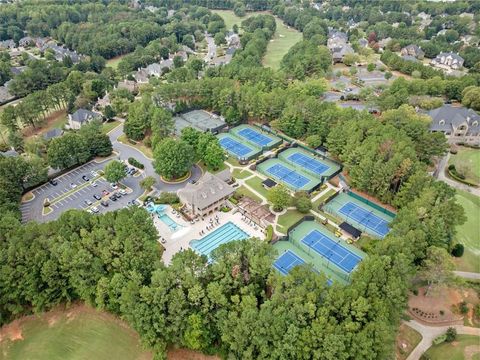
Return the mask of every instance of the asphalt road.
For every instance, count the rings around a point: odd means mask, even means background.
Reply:
[[[89,200],[98,208],[99,212],[113,211],[121,208],[142,195],[144,191],[140,186],[140,181],[147,176],[153,176],[156,181],[154,188],[160,192],[174,192],[182,188],[190,181],[196,181],[202,176],[202,169],[196,165],[192,167],[190,178],[181,183],[171,184],[163,182],[155,172],[152,163],[153,159],[147,157],[140,151],[132,146],[121,143],[116,140],[123,134],[123,122],[108,134],[113,145],[116,156],[98,162],[92,161],[56,178],[57,182],[56,186],[46,182],[32,191],[33,199],[20,205],[23,223],[34,220],[40,222],[50,221],[58,218],[60,214],[70,209],[86,209],[90,207],[84,200]],[[113,188],[102,178],[96,180],[97,187],[92,186],[93,181],[86,181],[81,178],[86,175],[93,180],[92,171],[102,170],[106,164],[114,159],[125,161],[131,156],[146,166],[138,176],[128,176],[120,182],[130,190],[128,194],[115,201],[110,200],[108,196],[102,198],[108,201],[109,207],[102,207],[93,195],[100,195],[104,189],[112,194]],[[43,205],[46,198],[50,203],[51,212],[43,215]]]

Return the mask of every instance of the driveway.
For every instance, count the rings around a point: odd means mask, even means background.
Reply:
[[[205,33],[205,37],[207,42],[208,49],[207,54],[204,59],[207,63],[213,60],[216,56],[216,46],[213,37],[207,33]]]
[[[442,181],[455,188],[461,190],[468,192],[480,197],[480,188],[475,188],[459,182],[453,180],[447,177],[446,172],[446,168],[448,165],[448,161],[450,157],[450,152],[448,152],[446,156],[443,157],[438,165],[437,169],[434,175],[438,180]]]
[[[109,134],[108,134],[113,145],[113,149],[118,153],[117,159],[126,161],[130,156],[145,165],[144,172],[144,176],[152,176],[156,181],[154,188],[160,191],[173,192],[182,188],[190,181],[197,181],[203,174],[202,170],[198,165],[194,165],[191,170],[191,176],[182,183],[170,184],[162,181],[159,175],[155,171],[152,164],[153,159],[148,157],[139,150],[134,147],[117,141],[118,137],[123,136],[123,123],[113,129]]]
[[[423,325],[418,322],[414,320],[409,321],[404,323],[420,333],[423,336],[421,341],[408,357],[407,360],[416,360],[420,359],[421,355],[429,349],[432,345],[435,338],[443,334],[445,334],[448,328],[452,327],[456,328],[458,334],[473,335],[480,336],[480,328],[467,327],[462,325],[441,326],[437,327]]]

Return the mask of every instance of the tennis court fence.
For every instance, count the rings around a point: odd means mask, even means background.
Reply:
[[[396,214],[381,206],[376,203],[371,201],[352,191],[351,190],[347,190],[347,194],[354,198],[371,207],[389,216],[394,217],[396,216]]]

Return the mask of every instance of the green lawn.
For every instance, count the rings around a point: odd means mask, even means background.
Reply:
[[[247,188],[244,186],[240,186],[240,187],[236,189],[236,192],[243,195],[248,197],[260,203],[262,202],[262,199],[255,194]]]
[[[457,269],[463,271],[480,272],[480,265],[478,258],[480,255],[480,198],[468,192],[457,190],[456,198],[459,204],[464,208],[467,220],[463,225],[458,226],[457,231],[456,240],[465,245],[465,252],[463,256],[457,260]]]
[[[313,203],[313,209],[316,210],[317,210],[319,205],[335,193],[335,190],[333,189],[329,189],[325,194],[320,197],[314,202]]]
[[[450,156],[449,164],[454,164],[458,170],[463,166],[467,167],[468,170],[466,178],[471,181],[475,183],[480,184],[480,150],[466,147],[458,147],[458,153]]]
[[[397,336],[396,360],[405,360],[420,342],[422,339],[422,335],[418,332],[405,324],[401,324]],[[399,346],[398,347],[398,343],[406,344],[406,348]]]
[[[124,133],[123,135],[119,136],[117,140],[118,141],[122,143],[133,147],[137,149],[143,153],[146,157],[153,158],[153,154],[152,149],[144,145],[143,143],[139,142],[131,143]]]
[[[106,134],[112,130],[120,124],[120,121],[114,120],[115,121],[111,121],[103,123],[102,130],[102,132]]]
[[[274,69],[278,69],[282,58],[295,43],[299,42],[302,38],[302,34],[298,31],[285,25],[281,19],[275,17],[277,28],[272,40],[268,45],[266,54],[263,60],[264,66],[273,68]],[[233,11],[225,10],[213,10],[213,12],[220,15],[224,19],[227,29],[232,29],[234,23],[240,27],[242,21],[251,16],[262,13],[267,13],[265,12],[257,12],[247,13],[245,17],[241,18],[235,15]]]
[[[240,28],[241,24],[241,22],[248,18],[248,17],[252,16],[256,14],[255,12],[245,14],[247,15],[243,17],[242,18],[237,16],[230,10],[212,10],[213,13],[220,15],[223,19],[228,30],[231,30],[235,24]]]
[[[480,358],[478,352],[472,354],[475,356],[467,357],[465,353],[465,348],[472,346],[474,347],[480,345],[480,337],[469,335],[458,335],[456,341],[452,343],[445,342],[439,345],[435,345],[430,348],[426,353],[430,359],[435,360],[463,360],[467,358],[477,360]]]
[[[203,171],[203,172],[207,171],[214,174],[222,171],[226,169],[227,167],[223,162],[222,164],[217,170],[213,170],[213,169],[207,167],[205,163],[202,161],[200,161],[196,163],[198,164],[196,165],[200,166]]]
[[[22,340],[1,340],[0,345],[0,358],[13,360],[17,359],[22,360],[30,359],[41,360],[62,359],[79,360],[88,359],[107,360],[114,359],[118,360],[145,359],[151,359],[152,355],[142,349],[138,335],[125,324],[111,316],[101,312],[97,312],[92,309],[85,311],[75,311],[68,316],[68,310],[47,318],[43,315],[39,317],[30,317],[22,322],[21,329]]]
[[[232,173],[233,177],[237,179],[244,179],[252,175],[254,174],[250,171],[246,169],[241,169],[243,170],[238,169],[234,169]]]
[[[280,19],[276,18],[277,29],[272,39],[268,45],[266,54],[263,60],[264,66],[274,68],[272,69],[277,69],[280,67],[280,63],[283,57],[294,44],[302,40],[302,33],[292,28],[288,27]]]
[[[107,59],[106,66],[109,67],[110,67],[114,69],[117,69],[118,65],[121,60],[126,54],[122,55],[121,55],[108,60]]]
[[[287,229],[291,226],[296,222],[308,214],[303,214],[299,212],[296,210],[288,210],[285,214],[281,215],[278,219],[278,226],[279,224],[278,230],[284,233],[286,233]]]
[[[263,181],[260,177],[256,176],[248,180],[246,180],[246,183],[259,193],[265,197],[267,197],[268,193],[268,191],[263,187],[262,183]]]

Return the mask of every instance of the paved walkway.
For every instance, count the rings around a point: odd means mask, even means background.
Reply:
[[[438,180],[442,181],[455,188],[461,190],[468,192],[480,197],[480,188],[476,188],[453,180],[449,178],[446,174],[446,168],[448,165],[448,161],[450,157],[450,152],[448,152],[446,156],[443,157],[438,165],[437,169],[434,175]]]
[[[455,275],[456,275],[463,278],[468,279],[480,279],[480,273],[470,272],[458,271],[454,271]]]
[[[427,326],[420,323],[415,320],[410,320],[409,322],[405,321],[404,323],[413,329],[417,331],[423,336],[421,341],[408,357],[407,360],[416,360],[420,359],[420,356],[431,347],[435,338],[445,333],[450,326],[456,328],[458,334],[473,335],[480,336],[480,328],[469,327],[461,325],[441,326],[437,327],[431,326]]]

